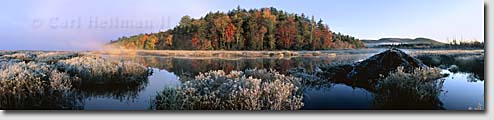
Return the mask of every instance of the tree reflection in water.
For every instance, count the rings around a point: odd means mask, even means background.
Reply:
[[[5,95],[0,96],[0,109],[9,110],[76,110],[83,109],[83,105],[78,101],[80,101],[76,95],[72,93],[68,92],[51,92],[53,93],[37,94],[31,94],[28,96],[18,95],[14,96],[10,95],[5,96]]]
[[[291,68],[303,68],[308,71],[316,70],[318,66],[341,62],[352,61],[356,61],[364,58],[368,56],[363,54],[359,54],[355,55],[343,55],[335,57],[333,56],[305,57],[277,58],[270,57],[262,58],[194,58],[168,57],[159,57],[151,56],[135,57],[115,56],[111,56],[120,59],[128,60],[143,64],[143,65],[160,69],[164,69],[168,71],[172,72],[178,76],[187,76],[192,77],[200,73],[204,73],[213,70],[223,70],[228,73],[233,70],[258,69],[274,69],[283,74],[287,74]]]
[[[128,100],[126,101],[131,101],[135,99],[138,95],[138,93],[144,89],[147,85],[148,84],[148,80],[147,78],[143,78],[142,80],[135,81],[131,81],[124,83],[107,82],[103,83],[87,83],[76,85],[74,87],[74,92],[78,97],[79,98],[89,98],[96,97],[101,98],[101,97],[105,98],[109,98],[116,99],[121,101]]]

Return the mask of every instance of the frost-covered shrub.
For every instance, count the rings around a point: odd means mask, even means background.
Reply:
[[[59,60],[56,64],[57,68],[70,74],[81,78],[80,82],[74,83],[74,92],[79,95],[87,97],[90,96],[111,97],[115,99],[126,100],[136,98],[139,91],[143,90],[148,81],[147,77],[150,75],[150,69],[140,64],[124,61],[120,61],[109,59],[102,58],[98,56],[80,56],[69,59],[63,60]]]
[[[398,67],[396,71],[392,72],[386,77],[378,81],[378,83],[376,86],[375,102],[376,106],[385,109],[397,108],[424,109],[441,109],[441,105],[440,101],[438,97],[442,90],[444,79],[442,79],[441,69],[437,68],[417,68],[410,72],[406,72],[402,67]]]
[[[5,55],[10,54],[11,51],[0,50],[0,56],[1,56]]]
[[[3,109],[73,109],[74,105],[73,101],[69,100],[68,96],[70,95],[71,82],[79,79],[71,77],[64,73],[59,71],[44,63],[39,63],[31,62],[27,63],[23,62],[5,62],[0,69],[0,108]]]
[[[147,83],[147,77],[149,73],[147,68],[139,64],[129,62],[110,60],[95,56],[83,56],[77,53],[65,52],[41,52],[19,51],[0,56],[0,109],[80,109],[80,99],[91,96],[110,96],[121,99],[137,96],[137,93],[144,88]]]
[[[59,69],[66,72],[79,77],[82,78],[82,82],[95,84],[116,83],[126,83],[136,81],[145,80],[149,74],[148,68],[142,65],[135,63],[123,61],[119,61],[106,59],[96,56],[81,56],[70,59],[57,61],[56,65]]]
[[[70,81],[71,77],[57,70],[46,64],[42,63],[38,63],[31,62],[27,63],[23,62],[17,63],[7,63],[4,68],[0,72],[0,80],[1,85],[0,90],[1,93],[32,93],[37,91],[44,92],[45,87],[55,90],[68,90],[71,86]]]
[[[60,60],[63,60],[72,58],[76,57],[81,56],[80,54],[73,52],[45,52],[38,54],[35,60],[38,62],[55,63]]]
[[[43,62],[51,64],[57,62],[58,60],[62,60],[71,58],[79,56],[81,56],[81,54],[74,52],[52,52],[34,51],[3,51],[5,52],[0,52],[0,59],[7,59],[11,61],[15,60],[16,61],[20,62],[21,61],[25,61],[29,62],[30,61]]]
[[[18,52],[20,53],[15,53],[4,55],[1,57],[8,59],[16,59],[22,61],[31,61],[35,60],[37,55],[35,53],[27,52]]]
[[[4,69],[4,66],[5,68],[8,63],[8,61],[4,59],[1,59],[0,57],[0,69]]]
[[[244,71],[246,72],[234,71],[228,74],[221,70],[198,74],[194,79],[186,81],[180,88],[169,88],[159,93],[154,102],[153,109],[166,110],[242,110],[294,110],[299,109],[303,106],[302,99],[302,92],[300,89],[300,79],[295,77],[283,75],[273,70],[260,70],[254,69]]]
[[[319,77],[320,74],[325,73],[319,68],[317,68],[311,71],[307,71],[305,68],[301,68],[299,67],[297,68],[292,68],[288,70],[288,74],[292,76],[297,77],[301,79],[301,83],[304,87],[304,89],[307,88],[311,88],[320,89],[329,88],[334,84],[330,81],[323,78],[325,77]]]

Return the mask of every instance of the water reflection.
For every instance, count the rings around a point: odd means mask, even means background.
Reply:
[[[75,94],[84,98],[95,97],[106,97],[119,100],[121,101],[126,100],[131,100],[135,99],[139,92],[143,90],[147,86],[148,82],[148,79],[143,79],[145,80],[134,81],[126,83],[117,83],[111,82],[99,84],[93,84],[89,83],[77,85],[74,86],[74,90]]]
[[[0,98],[0,109],[5,110],[76,110],[83,109],[83,105],[79,103],[76,94],[71,93],[67,92],[50,92],[52,93],[38,94],[27,94],[5,95],[1,95]]]
[[[160,69],[164,69],[168,71],[172,72],[179,76],[187,76],[192,77],[202,72],[202,73],[207,72],[211,70],[223,70],[228,73],[233,70],[241,70],[258,68],[259,69],[274,69],[281,73],[286,74],[292,68],[303,68],[309,71],[315,70],[318,66],[330,64],[335,63],[344,63],[356,61],[365,58],[369,56],[368,54],[358,54],[354,55],[339,55],[336,57],[332,56],[318,57],[302,57],[280,58],[247,58],[231,59],[209,58],[205,59],[197,58],[187,58],[165,57],[156,57],[152,56],[142,57],[136,57],[114,56],[119,58],[136,62],[149,66]]]
[[[425,95],[401,91],[390,91],[388,92],[383,92],[385,93],[378,92],[374,93],[373,105],[373,109],[397,110],[439,110],[446,109],[443,107],[443,103],[439,98],[439,94],[425,93],[422,94],[433,94],[431,95]],[[441,87],[437,89],[442,89],[442,87],[443,83],[438,83],[436,84],[441,84]]]
[[[439,97],[441,101],[443,101],[445,110],[446,109],[461,110],[465,110],[471,107],[475,108],[479,106],[479,104],[481,108],[484,104],[484,81],[479,80],[476,82],[472,82],[468,80],[472,74],[470,73],[466,73],[462,72],[454,73],[444,70],[443,72],[451,74],[447,78],[446,76],[444,86],[444,91]]]
[[[120,87],[123,89],[107,89],[107,91],[96,91],[98,92],[90,91],[85,91],[86,93],[91,92],[92,94],[87,96],[83,101],[84,103],[84,109],[95,110],[145,110],[149,109],[151,101],[150,100],[155,96],[157,92],[162,91],[166,87],[176,87],[180,85],[180,81],[177,80],[180,79],[172,73],[165,70],[153,69],[153,73],[146,81],[139,84],[130,84],[125,87]],[[130,89],[124,89],[128,87]],[[121,99],[122,97],[127,99]]]
[[[452,57],[448,55],[436,55],[430,56],[426,55],[422,56],[419,55],[419,59],[429,66],[447,66],[456,65],[460,68],[457,73],[451,73],[445,82],[443,87],[446,91],[425,101],[417,101],[412,98],[417,96],[404,97],[388,96],[374,93],[361,88],[352,87],[347,85],[328,82],[323,82],[311,83],[304,87],[304,105],[303,109],[444,109],[465,110],[469,107],[475,107],[479,104],[483,104],[483,86],[470,84],[466,84],[466,82],[476,82],[483,85],[483,64],[484,66],[483,56],[471,55],[456,56]],[[283,58],[241,58],[231,59],[209,58],[185,58],[145,56],[139,57],[111,56],[116,58],[128,60],[140,63],[161,70],[171,72],[173,77],[188,78],[193,77],[201,72],[206,72],[212,70],[224,70],[227,72],[234,70],[242,70],[256,68],[274,69],[284,74],[294,74],[289,72],[294,68],[302,68],[308,72],[312,72],[318,69],[319,66],[331,64],[346,63],[352,63],[367,58],[373,54],[361,54],[351,55],[339,54],[335,57],[305,57]],[[462,92],[461,89],[468,89],[472,92],[476,92],[476,96],[469,99],[457,99],[467,96],[472,93]],[[151,90],[153,95],[165,87],[159,88],[159,90]],[[457,86],[467,87],[469,88],[461,88]],[[447,67],[442,67],[446,71]]]
[[[335,84],[328,88],[324,89],[318,88],[304,88],[304,107],[301,109],[312,110],[352,110],[367,109],[371,108],[371,103],[373,99],[372,93],[365,90],[361,88],[353,88],[349,86],[341,84]]]

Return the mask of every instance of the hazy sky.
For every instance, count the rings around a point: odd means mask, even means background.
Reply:
[[[9,0],[3,2],[0,8],[0,50],[84,50],[97,48],[103,44],[122,36],[128,36],[142,33],[157,32],[161,30],[174,27],[182,16],[187,15],[197,18],[202,16],[211,11],[227,11],[235,8],[239,5],[247,9],[253,8],[272,7],[291,12],[313,16],[317,19],[322,19],[334,31],[355,36],[361,39],[375,39],[387,37],[413,38],[418,37],[426,37],[446,42],[448,38],[484,40],[484,0],[478,0],[168,0],[43,0]]]

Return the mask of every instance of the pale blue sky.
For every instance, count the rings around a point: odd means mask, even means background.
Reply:
[[[484,40],[484,31],[483,0],[169,0],[70,0],[7,0],[0,9],[0,31],[1,38],[0,50],[84,50],[98,48],[104,43],[114,40],[121,36],[128,36],[143,33],[156,32],[160,30],[173,27],[184,14],[197,18],[202,16],[211,11],[227,11],[233,9],[238,5],[245,9],[255,8],[272,7],[289,12],[300,13],[320,19],[330,26],[331,30],[354,36],[363,39],[375,39],[387,37],[413,38],[418,37],[426,37],[446,42],[448,38]],[[121,22],[126,22],[131,26],[123,27]]]

